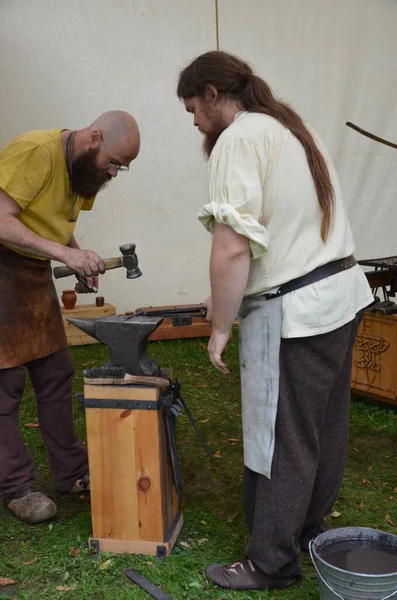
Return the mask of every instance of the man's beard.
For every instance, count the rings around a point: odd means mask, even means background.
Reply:
[[[204,134],[205,135],[202,147],[204,155],[209,158],[216,143],[220,136],[227,127],[219,117],[217,120],[213,121],[212,126],[212,131],[208,133]]]
[[[90,149],[74,158],[72,165],[71,183],[73,191],[77,194],[86,198],[89,198],[95,195],[106,186],[108,182],[112,177],[107,171],[98,167],[97,162],[97,158],[100,148],[90,148]]]

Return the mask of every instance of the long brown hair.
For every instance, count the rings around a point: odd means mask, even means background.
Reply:
[[[288,105],[275,98],[269,85],[262,79],[254,73],[249,65],[233,55],[220,51],[212,51],[198,57],[180,73],[177,89],[178,98],[184,99],[204,96],[207,86],[214,86],[220,95],[237,101],[240,108],[247,111],[266,114],[274,118],[287,128],[301,143],[305,151],[322,212],[321,233],[322,239],[325,243],[330,232],[335,203],[334,192],[326,162],[316,145],[315,141],[298,114]]]

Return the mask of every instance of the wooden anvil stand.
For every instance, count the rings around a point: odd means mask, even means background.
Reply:
[[[167,446],[165,430],[164,409],[160,387],[128,384],[123,380],[84,380],[84,403],[86,418],[92,517],[92,534],[89,543],[97,552],[104,551],[116,553],[143,554],[164,557],[170,553],[183,524],[183,517],[178,508],[178,499],[173,480]]]

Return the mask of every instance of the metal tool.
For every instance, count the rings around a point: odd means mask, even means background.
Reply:
[[[170,371],[166,369],[161,369],[160,365],[147,354],[146,345],[149,336],[164,320],[160,317],[114,315],[100,318],[67,318],[68,321],[92,337],[108,346],[110,350],[110,357],[105,366],[110,367],[124,367],[126,372],[131,375],[144,376],[167,377]]]
[[[138,258],[135,251],[136,245],[133,243],[121,245],[119,248],[122,256],[103,260],[105,266],[105,270],[109,270],[121,267],[126,267],[126,277],[129,279],[134,279],[140,277],[142,273],[138,265]],[[55,267],[53,271],[54,277],[57,279],[77,274],[73,270],[65,266],[60,267]]]
[[[164,309],[156,309],[144,311],[139,310],[135,311],[135,315],[150,316],[174,317],[180,315],[206,318],[207,308],[203,304],[195,306],[187,307],[168,307]]]
[[[95,286],[90,287],[86,279],[81,277],[77,277],[78,282],[85,286],[88,290],[93,292],[97,294],[98,290]]]
[[[172,600],[172,598],[166,593],[147,579],[142,575],[138,573],[131,568],[127,568],[124,572],[127,577],[134,583],[140,587],[150,595],[157,600]]]
[[[397,149],[397,144],[384,139],[369,132],[355,125],[351,122],[346,122],[346,126],[347,126],[355,130],[361,134],[387,146]]]
[[[169,307],[156,309],[142,310],[139,309],[135,311],[134,315],[149,316],[160,316],[164,318],[172,318],[172,326],[181,326],[192,325],[192,318],[199,318],[206,319],[207,308],[202,304],[196,306],[176,307]]]

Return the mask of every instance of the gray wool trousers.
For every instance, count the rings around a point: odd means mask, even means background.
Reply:
[[[354,320],[329,333],[303,338],[282,339],[280,350],[280,382],[275,445],[270,479],[245,467],[243,481],[243,495],[246,518],[251,537],[245,553],[256,566],[269,575],[288,575],[298,572],[300,568],[301,540],[320,534],[323,517],[330,513],[338,495],[344,474],[348,444],[349,414],[352,356],[354,342],[363,311]]]

